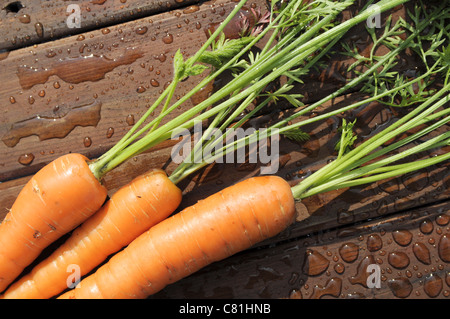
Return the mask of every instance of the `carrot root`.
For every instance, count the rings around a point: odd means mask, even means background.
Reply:
[[[159,169],[154,169],[136,178],[113,194],[101,209],[76,229],[66,241],[46,259],[33,268],[31,272],[12,284],[3,295],[3,299],[37,299],[50,298],[61,293],[68,287],[67,280],[71,274],[67,269],[76,264],[81,276],[85,275],[104,261],[110,255],[116,252],[128,244],[134,239],[154,225],[166,218],[179,206],[182,196],[181,190],[171,182],[164,171]]]
[[[226,258],[282,231],[295,220],[295,203],[289,184],[280,177],[272,176],[262,176],[248,179],[227,188],[164,220],[151,228],[133,241],[123,250],[115,255],[95,272],[83,279],[77,287],[61,295],[61,299],[71,298],[84,299],[103,298],[107,299],[120,298],[144,298],[216,261]]]
[[[0,292],[4,290],[46,247],[64,234],[72,230],[100,208],[107,196],[107,191],[90,171],[86,157],[80,154],[68,154],[58,158],[44,167],[31,178],[18,195],[12,207],[0,225]]]

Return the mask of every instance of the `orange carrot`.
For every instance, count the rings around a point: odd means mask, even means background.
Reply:
[[[289,184],[280,177],[272,176],[261,176],[248,179],[227,188],[189,207],[157,224],[131,242],[125,249],[113,256],[110,260],[80,282],[77,287],[63,294],[59,298],[76,298],[80,299],[101,298],[109,299],[118,298],[144,298],[159,291],[167,285],[183,278],[211,263],[228,257],[280,232],[293,222],[295,217],[294,199]]]
[[[152,226],[169,216],[179,205],[182,197],[181,190],[171,182],[164,171],[159,169],[154,169],[136,178],[116,192],[101,209],[74,231],[72,235],[46,259],[33,268],[31,272],[27,274],[9,287],[2,297],[6,299],[23,299],[50,298],[59,294],[67,288],[68,268],[72,265],[77,265],[81,275],[85,275],[104,261],[110,255],[118,251]]]
[[[0,225],[0,291],[4,290],[48,245],[77,226],[101,207],[107,197],[107,190],[95,177],[90,170],[85,156],[78,154],[68,154],[57,159],[44,167],[30,179],[21,191],[7,215]]]

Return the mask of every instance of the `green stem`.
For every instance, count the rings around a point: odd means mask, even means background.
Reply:
[[[321,23],[329,23],[332,19],[332,15],[327,16],[302,35],[295,41],[270,58],[254,66],[253,65],[244,71],[241,77],[232,81],[221,90],[211,96],[215,98],[208,99],[174,119],[154,130],[127,148],[122,147],[126,144],[120,143],[120,152],[114,152],[103,157],[100,161],[92,163],[91,168],[96,176],[100,178],[110,170],[119,165],[124,161],[160,142],[162,138],[167,138],[169,132],[178,127],[191,128],[194,122],[213,116],[229,106],[248,96],[255,90],[259,90],[294,66],[300,61],[334,38],[341,35],[353,26],[365,20],[375,12],[367,10],[355,17],[325,32],[316,38],[311,37],[322,28]],[[268,72],[272,72],[265,77],[265,81],[259,81],[251,86],[252,90],[247,89],[228,100],[194,118],[194,116],[219,100],[240,89],[257,78]],[[224,22],[208,40],[202,48],[203,52],[231,19],[233,15],[237,13],[246,1],[242,0]],[[385,11],[408,0],[389,1],[383,0],[378,3],[379,11]],[[188,93],[182,100],[175,103],[169,108],[160,114],[159,118],[163,117],[188,98]],[[202,54],[198,52],[193,59],[193,62]],[[248,45],[248,50],[254,43]],[[282,50],[292,50],[288,53]],[[125,143],[130,143],[127,139]]]
[[[445,154],[439,155],[429,158],[422,160],[411,162],[406,164],[402,164],[384,168],[384,173],[380,170],[381,173],[375,174],[374,175],[340,183],[336,183],[327,188],[319,187],[313,188],[305,192],[298,196],[298,199],[302,199],[311,196],[321,193],[344,188],[353,187],[366,184],[373,183],[378,181],[396,177],[402,175],[417,171],[428,167],[434,165],[438,164],[445,161],[450,160],[450,152]]]
[[[450,95],[440,100],[433,105],[431,105],[450,89],[450,84],[442,89],[407,115],[402,118],[371,138],[367,140],[351,151],[342,157],[328,164],[320,169],[297,185],[293,187],[294,197],[299,198],[310,188],[315,185],[319,185],[331,178],[337,173],[344,172],[356,162],[360,159],[388,141],[405,132],[414,127],[415,123],[422,120],[434,111],[449,101]]]

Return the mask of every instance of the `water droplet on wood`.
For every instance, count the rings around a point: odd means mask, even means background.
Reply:
[[[379,250],[383,247],[383,242],[380,236],[376,234],[371,234],[373,235],[369,235],[367,239],[367,249],[372,252]]]
[[[136,89],[137,93],[144,93],[146,91],[145,87],[141,86],[140,86]]]
[[[411,232],[407,230],[395,230],[392,234],[394,241],[398,244],[402,246],[406,246],[410,244],[413,236]]]
[[[162,41],[166,44],[171,44],[173,41],[173,35],[169,33],[167,33],[162,39]]]
[[[30,23],[31,19],[30,15],[26,14],[23,14],[19,16],[19,21],[22,23],[26,24]]]
[[[135,30],[136,34],[142,35],[146,33],[148,30],[149,29],[145,26],[141,27],[139,27]]]
[[[394,252],[391,252],[388,256],[388,260],[389,264],[398,269],[403,269],[407,267],[409,265],[410,261],[408,256],[406,253],[398,251]]]
[[[200,10],[200,7],[197,5],[192,5],[183,10],[183,13],[188,14],[196,12]]]
[[[90,137],[85,137],[83,141],[84,146],[86,147],[90,147],[92,145],[92,141]]]
[[[439,241],[438,248],[439,257],[445,262],[450,262],[450,236],[447,234],[445,234],[441,236]]]
[[[130,126],[134,125],[135,123],[134,115],[130,114],[129,114],[126,119],[127,124]]]
[[[81,105],[70,108],[63,105],[57,106],[50,112],[43,113],[27,119],[13,123],[2,138],[2,140],[6,146],[13,147],[19,143],[20,139],[33,135],[38,136],[40,140],[45,140],[53,138],[63,138],[69,134],[76,126],[96,126],[100,119],[101,102],[95,101],[94,103]]]
[[[35,31],[38,37],[41,38],[44,36],[44,29],[42,23],[39,22],[35,24]]]
[[[339,297],[342,287],[342,279],[338,278],[332,278],[327,281],[325,286],[316,285],[314,288],[312,293],[310,299],[318,299],[323,297],[324,296],[329,295],[335,297]]]
[[[162,54],[156,55],[155,54],[154,59],[158,60],[162,63],[166,61],[167,58],[165,54],[164,53],[160,53]]]
[[[32,153],[27,153],[29,154],[24,154],[19,157],[18,162],[21,164],[26,166],[31,164],[33,161],[35,157],[34,156]]]
[[[434,227],[434,226],[431,220],[427,219],[425,219],[425,220],[421,222],[420,227],[420,231],[425,234],[429,234],[433,231]]]
[[[55,75],[66,82],[75,84],[87,81],[98,81],[104,78],[106,73],[121,65],[127,65],[132,63],[142,57],[142,53],[133,49],[127,49],[123,55],[115,59],[111,59],[101,55],[96,55],[82,56],[74,58],[66,58],[54,61],[50,66],[40,68],[30,67],[25,65],[19,67],[17,73],[21,87],[24,89],[29,89],[38,84],[42,84],[46,82],[50,76]]]
[[[319,275],[326,271],[329,265],[330,261],[318,252],[317,251],[308,249],[306,252],[306,256],[305,261],[303,268],[304,273],[308,275],[313,276]]]
[[[448,224],[449,224],[450,220],[450,216],[449,216],[445,214],[442,214],[436,217],[436,223],[440,226],[444,226]]]
[[[358,257],[359,253],[359,246],[353,243],[346,243],[339,247],[339,253],[341,257],[345,262],[350,263],[354,262]]]
[[[401,298],[407,298],[411,293],[413,289],[413,285],[411,283],[407,278],[401,277],[399,278],[395,278],[388,281],[388,286],[396,297]]]
[[[107,135],[107,138],[111,138],[113,136],[114,132],[114,128],[110,127],[107,129],[106,137]]]
[[[429,297],[434,298],[438,296],[442,290],[443,288],[443,281],[441,277],[435,274],[430,274],[425,278],[424,285],[424,290],[425,292]]]
[[[365,257],[364,257],[358,265],[355,275],[349,278],[349,282],[354,285],[359,284],[367,288],[367,281],[370,274],[371,273],[367,271],[367,267],[376,263],[375,259],[374,259],[373,255],[369,255]]]
[[[422,243],[420,242],[418,242],[413,245],[413,252],[416,258],[421,262],[427,265],[431,264],[431,258],[429,249]]]
[[[157,81],[158,80],[152,79],[151,78],[150,83],[153,87],[159,87],[160,85],[161,84]]]

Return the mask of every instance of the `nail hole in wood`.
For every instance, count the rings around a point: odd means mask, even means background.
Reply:
[[[24,7],[20,1],[14,1],[5,6],[3,9],[7,11],[7,13],[11,12],[12,13],[16,13],[20,11]]]

